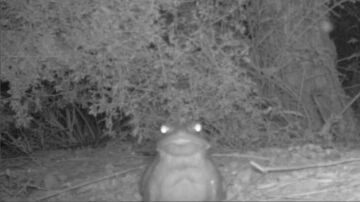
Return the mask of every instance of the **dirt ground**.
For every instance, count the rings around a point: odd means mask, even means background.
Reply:
[[[349,149],[325,149],[317,145],[309,144],[299,147],[293,147],[285,149],[269,148],[241,153],[235,151],[224,153],[214,153],[213,157],[224,178],[227,195],[227,201],[257,201],[261,200],[274,201],[335,201],[360,201],[360,147]],[[141,201],[141,197],[138,191],[138,182],[146,164],[150,161],[151,157],[145,156],[135,152],[127,145],[112,142],[105,147],[96,149],[66,150],[35,153],[29,156],[0,160],[0,201]]]

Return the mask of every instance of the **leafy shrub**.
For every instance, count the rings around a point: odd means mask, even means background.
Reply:
[[[161,123],[180,119],[203,120],[209,134],[222,144],[231,147],[247,144],[251,138],[259,128],[263,128],[262,114],[258,106],[261,101],[257,95],[256,85],[249,76],[242,60],[248,56],[244,21],[246,17],[242,13],[242,0],[220,1],[93,1],[47,1],[41,0],[25,1],[0,1],[1,17],[1,69],[0,80],[9,82],[9,97],[3,99],[0,108],[10,106],[17,127],[26,127],[35,130],[38,136],[48,134],[64,138],[77,137],[73,133],[65,137],[58,134],[62,127],[68,131],[76,131],[76,124],[86,125],[86,120],[100,116],[104,118],[102,133],[94,129],[99,137],[121,135],[113,130],[116,118],[132,115],[133,135],[140,141],[157,135],[158,127]],[[85,129],[79,129],[76,134],[84,133]],[[65,123],[68,119],[72,120],[70,124]]]

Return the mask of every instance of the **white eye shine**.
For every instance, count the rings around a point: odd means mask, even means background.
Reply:
[[[202,129],[202,125],[198,123],[197,122],[194,126],[194,130],[197,132],[200,132]]]
[[[162,125],[160,129],[161,133],[165,134],[165,133],[169,132],[170,128],[168,126],[164,125]]]

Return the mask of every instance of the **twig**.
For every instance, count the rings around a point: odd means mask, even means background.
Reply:
[[[41,201],[55,196],[81,187],[94,183],[104,180],[121,175],[125,174],[126,173],[131,172],[138,169],[145,167],[145,165],[142,165],[135,168],[131,168],[126,170],[116,172],[112,174],[108,175],[98,178],[75,185],[49,194],[35,199],[35,201]]]
[[[288,199],[290,198],[294,198],[299,197],[308,196],[316,194],[327,193],[325,192],[330,192],[334,191],[334,188],[328,188],[330,189],[318,190],[312,191],[301,193],[293,194],[283,197]]]
[[[351,101],[347,104],[339,114],[339,115],[343,115],[348,108],[350,108],[351,105],[359,98],[360,98],[360,92],[355,96],[353,97]]]
[[[251,161],[250,160],[250,165],[255,169],[263,173],[276,172],[281,172],[299,170],[312,168],[325,167],[334,166],[336,165],[348,163],[358,161],[360,161],[360,158],[352,158],[350,159],[349,159],[338,161],[328,163],[316,164],[300,166],[281,167],[263,167],[255,162]]]
[[[333,115],[330,116],[325,122],[325,123],[319,132],[317,132],[321,135],[319,136],[326,137],[330,130],[332,125],[340,120],[343,115],[346,111],[356,100],[360,98],[360,91],[356,96],[352,98],[352,100],[348,102],[346,106],[342,109],[342,111],[337,114]]]
[[[5,191],[7,193],[5,194],[12,195],[14,194],[12,193],[11,192],[11,191],[4,186],[2,185],[1,184],[0,189],[1,189]]]
[[[249,158],[263,160],[269,161],[272,159],[265,157],[251,155],[241,154],[234,152],[235,153],[219,154],[212,154],[212,156],[219,157],[232,157],[245,158]]]

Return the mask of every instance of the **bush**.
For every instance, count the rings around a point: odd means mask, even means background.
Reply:
[[[9,82],[8,98],[3,97],[0,108],[11,106],[16,127],[36,128],[36,135],[47,134],[57,137],[59,128],[65,128],[73,134],[75,125],[86,119],[103,117],[103,130],[98,137],[107,136],[122,135],[113,130],[117,118],[132,115],[133,134],[139,141],[157,136],[160,123],[182,119],[203,121],[209,134],[222,144],[231,147],[242,145],[249,141],[249,135],[261,127],[262,118],[255,84],[242,64],[248,53],[246,41],[244,19],[242,1],[100,1],[60,1],[56,2],[39,0],[27,1],[18,1],[1,1],[1,65],[0,81]],[[74,112],[71,124],[66,124],[59,114],[70,113],[76,109],[82,109],[82,113]],[[47,127],[50,120],[58,120],[57,129]],[[1,119],[2,124],[7,120]],[[48,119],[49,114],[54,117]],[[82,133],[85,129],[77,131]]]

